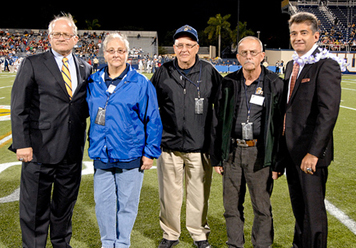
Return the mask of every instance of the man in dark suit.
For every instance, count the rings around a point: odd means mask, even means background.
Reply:
[[[341,73],[339,64],[331,58],[325,58],[319,54],[321,51],[316,44],[319,38],[317,19],[313,14],[301,12],[292,16],[289,21],[290,37],[291,43],[296,53],[295,60],[288,63],[286,69],[285,80],[288,85],[286,96],[285,130],[283,136],[277,165],[273,173],[273,178],[277,179],[282,173],[285,166],[292,207],[296,221],[294,234],[293,247],[304,248],[327,247],[327,216],[324,202],[325,196],[325,189],[328,173],[328,166],[333,158],[333,130],[338,116],[341,93]]]
[[[71,51],[78,40],[76,27],[70,14],[55,18],[49,25],[49,39],[52,49],[47,52],[25,58],[18,73],[13,86],[11,100],[11,117],[13,145],[9,148],[16,152],[18,160],[22,161],[21,183],[20,190],[20,222],[22,233],[23,247],[46,247],[48,229],[50,225],[50,236],[53,247],[70,247],[69,244],[72,232],[71,221],[73,210],[77,198],[81,176],[81,166],[85,140],[86,120],[88,116],[88,109],[86,101],[86,80],[92,71],[90,65],[74,56]],[[67,58],[68,62],[62,62],[62,58]]]

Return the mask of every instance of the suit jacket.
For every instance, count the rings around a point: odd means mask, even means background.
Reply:
[[[77,69],[78,85],[73,95],[72,100],[70,100],[60,71],[51,51],[25,58],[22,63],[13,85],[11,97],[11,113],[12,133],[13,143],[10,149],[14,151],[20,148],[33,147],[33,158],[32,162],[51,164],[56,164],[62,161],[65,157],[71,161],[79,161],[82,159],[85,141],[86,119],[88,116],[88,107],[86,101],[86,95],[87,79],[91,73],[91,66],[87,63],[73,56]]]
[[[341,97],[341,71],[337,62],[331,59],[323,59],[316,63],[305,65],[297,78],[294,90],[289,101],[286,106],[285,135],[286,147],[291,157],[296,165],[300,165],[302,160],[307,153],[309,153],[319,158],[317,166],[328,166],[333,159],[333,129],[337,119]],[[292,73],[293,61],[289,61],[286,67],[285,79],[285,83],[288,87],[288,84]],[[278,165],[280,168],[286,165]]]

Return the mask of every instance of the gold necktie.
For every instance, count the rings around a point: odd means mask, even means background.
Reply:
[[[61,72],[62,74],[63,80],[64,78],[66,88],[68,93],[70,97],[71,100],[72,96],[72,85],[70,73],[69,71],[68,60],[67,58],[63,58],[63,64]]]

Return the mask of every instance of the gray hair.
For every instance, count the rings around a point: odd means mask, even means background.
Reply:
[[[311,29],[313,33],[317,32],[319,31],[318,26],[318,21],[317,17],[313,14],[308,12],[299,12],[291,16],[290,20],[288,21],[289,25],[289,29],[293,23],[297,23],[298,24],[302,23],[306,23]]]
[[[130,49],[129,46],[129,41],[128,41],[126,36],[120,34],[115,32],[116,33],[111,33],[105,37],[104,41],[103,42],[103,50],[106,51],[107,45],[110,41],[114,39],[118,39],[122,41],[124,43],[127,54],[128,53]]]
[[[53,20],[49,23],[48,29],[48,33],[51,34],[53,30],[53,27],[56,21],[60,20],[64,20],[68,22],[68,25],[72,27],[72,31],[75,36],[77,36],[77,27],[74,22],[73,17],[70,13],[61,13],[61,16],[55,16]]]
[[[238,46],[239,49],[240,44],[244,41],[248,39],[259,41],[258,42],[260,45],[262,53],[263,51],[263,45],[261,41],[261,40],[254,36],[247,36],[243,38],[239,41]]]

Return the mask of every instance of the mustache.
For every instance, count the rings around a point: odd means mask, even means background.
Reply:
[[[249,63],[254,64],[254,62],[249,60],[247,61],[245,61],[244,65],[249,64]]]

